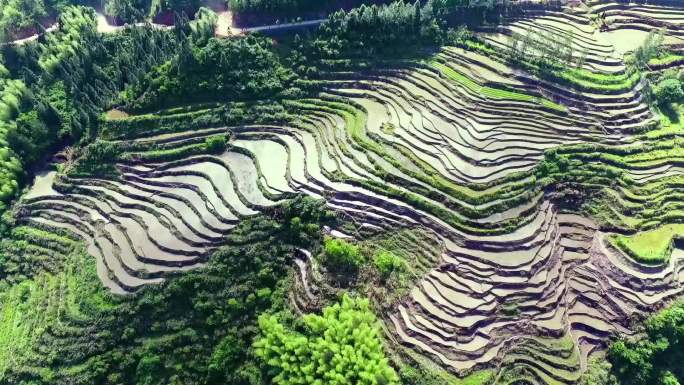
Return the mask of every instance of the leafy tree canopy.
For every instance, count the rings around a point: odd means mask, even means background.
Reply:
[[[684,378],[684,368],[681,364],[684,359],[684,303],[680,302],[662,311],[648,319],[645,324],[645,336],[635,340],[619,340],[612,345],[609,351],[608,357],[613,366],[613,371],[621,385],[671,385],[680,383]]]
[[[205,46],[183,46],[177,59],[158,67],[142,81],[140,85],[129,90],[125,98],[129,107],[133,109],[146,109],[165,106],[187,100],[239,100],[275,97],[286,88],[293,79],[292,73],[282,66],[277,56],[273,51],[271,40],[253,35],[244,37],[229,39],[210,38]]]
[[[262,359],[276,385],[310,384],[317,385],[397,385],[399,380],[395,370],[390,366],[383,350],[377,319],[370,309],[368,300],[356,298],[345,295],[341,302],[325,308],[322,315],[311,314],[303,316],[304,332],[294,331],[278,321],[278,317],[269,314],[259,317],[259,326],[263,336],[254,343],[256,355]]]

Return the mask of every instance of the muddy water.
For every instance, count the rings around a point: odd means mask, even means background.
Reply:
[[[598,34],[602,39],[613,46],[617,54],[623,55],[626,53],[634,51],[644,43],[649,34],[649,32],[639,30],[621,29],[613,31],[601,32]]]
[[[181,200],[169,197],[162,196],[155,192],[152,199],[166,205],[176,211],[195,232],[208,237],[220,237],[221,233],[215,232],[204,226],[200,217],[194,212],[190,206]],[[135,189],[142,188],[146,188],[154,191],[163,192],[167,191],[159,187],[135,182],[131,182],[130,186]],[[177,227],[181,229],[185,227]],[[128,184],[123,186],[128,187]]]
[[[152,184],[145,185],[144,187],[166,193],[171,196],[175,196],[179,197],[178,201],[185,200],[186,204],[190,204],[198,212],[201,219],[208,224],[219,231],[227,231],[233,227],[223,222],[209,211],[206,203],[199,194],[189,188],[179,187],[163,187]],[[142,178],[146,181],[157,182],[165,182],[167,177],[160,178]],[[172,203],[167,199],[163,200],[168,203]]]
[[[268,140],[235,140],[233,145],[247,149],[253,154],[267,185],[273,189],[283,192],[293,192],[289,186],[286,175],[288,167],[288,155],[287,151],[281,144]]]
[[[27,199],[45,196],[49,196],[53,195],[57,196],[62,195],[53,189],[54,182],[57,172],[55,171],[40,171],[34,178],[33,184],[29,190],[23,197]]]
[[[211,162],[202,162],[202,163],[186,165],[176,168],[176,170],[181,171],[200,172],[206,175],[211,181],[214,186],[218,189],[221,196],[231,207],[233,210],[241,215],[252,215],[258,213],[246,206],[235,191],[229,172],[226,168],[218,164]]]
[[[139,199],[135,200],[114,192],[109,192],[120,201],[125,202],[124,197],[125,197],[136,203],[149,207],[156,211],[159,215],[165,218],[171,222],[175,228],[179,230],[183,237],[193,242],[200,243],[205,243],[209,242],[209,239],[199,236],[180,219],[179,216],[187,220],[188,215],[188,211],[194,215],[194,214],[186,205],[182,206],[188,210],[184,212],[177,215],[165,207],[170,205],[165,205],[158,201],[155,194],[141,190],[129,184],[114,183],[114,185],[129,194],[136,194],[132,196],[146,198],[152,201],[154,203],[150,203],[144,199]],[[202,236],[207,233],[201,232]],[[159,207],[161,203],[163,207]],[[218,234],[213,235],[218,237]]]
[[[251,158],[242,154],[234,152],[227,152],[220,156],[220,157],[230,168],[235,175],[239,190],[247,199],[250,203],[260,206],[270,206],[276,203],[266,197],[260,189],[257,181],[259,176],[258,172]]]
[[[187,199],[193,198],[192,204],[204,214],[208,214],[201,208],[212,207],[222,219],[228,221],[236,220],[237,218],[216,193],[210,181],[201,177],[193,175],[171,175],[149,180],[168,183],[180,183],[191,186],[195,186],[203,193],[207,200],[206,202],[196,193],[188,194]],[[225,228],[221,225],[218,225],[217,228]],[[201,200],[195,200],[198,196]]]

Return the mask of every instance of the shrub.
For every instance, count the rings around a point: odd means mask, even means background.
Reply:
[[[450,28],[447,32],[447,43],[455,45],[461,47],[466,46],[468,42],[473,39],[473,34],[466,26],[460,26],[456,29]]]
[[[669,78],[660,81],[654,89],[654,94],[658,104],[663,105],[668,105],[674,102],[680,102],[684,100],[684,91],[681,83],[678,79],[674,78]]]
[[[580,378],[578,385],[617,385],[617,380],[614,375],[610,372],[611,366],[609,362],[601,358],[594,358],[589,361],[587,369]]]
[[[374,260],[374,264],[384,279],[390,276],[392,272],[401,271],[405,266],[405,261],[400,257],[391,252],[387,251],[383,251],[375,255]]]
[[[510,317],[514,317],[519,315],[520,313],[520,309],[519,309],[517,304],[515,303],[508,303],[503,306],[501,310],[504,315]]]
[[[545,154],[544,159],[539,164],[535,173],[538,179],[546,177],[553,176],[559,174],[564,174],[568,172],[570,168],[570,161],[568,157],[563,155],[560,155],[554,151],[550,151]]]
[[[356,269],[362,265],[364,261],[364,257],[360,252],[359,247],[355,245],[340,239],[326,238],[324,242],[324,264],[329,268],[335,270],[352,270]]]
[[[226,149],[227,145],[227,140],[225,136],[212,136],[205,139],[205,144],[206,150],[212,153],[218,153],[222,152]]]
[[[86,147],[82,161],[87,161],[98,164],[103,163],[107,163],[112,162],[116,160],[119,152],[115,144],[108,141],[98,140]]]
[[[116,144],[112,142],[100,140],[97,140],[86,147],[75,168],[76,173],[90,173],[96,176],[108,175],[115,171],[113,164],[118,158],[120,151]]]

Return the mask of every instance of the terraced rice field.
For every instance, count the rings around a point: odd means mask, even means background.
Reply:
[[[605,348],[608,337],[615,333],[631,334],[630,318],[653,311],[682,293],[681,251],[676,248],[665,265],[645,265],[632,261],[606,239],[615,231],[647,230],[682,219],[682,141],[675,136],[645,133],[658,119],[642,99],[640,81],[621,88],[580,91],[540,79],[480,53],[447,46],[431,59],[398,68],[337,75],[316,98],[286,101],[285,106],[296,118],[288,125],[252,125],[181,132],[163,132],[115,142],[125,151],[116,165],[119,178],[84,178],[48,173],[40,176],[21,204],[22,221],[28,226],[66,233],[86,241],[102,282],[114,292],[123,294],[157,282],[176,272],[201,266],[209,253],[240,220],[299,193],[324,198],[329,206],[365,225],[383,229],[424,228],[440,240],[439,261],[391,311],[383,315],[392,339],[461,376],[483,368],[499,368],[498,383],[514,383],[519,380],[542,384],[574,383],[586,365],[588,356]],[[589,53],[582,69],[598,76],[624,76],[626,69],[621,53],[631,48],[617,47],[592,24],[591,14],[605,13],[613,31],[648,30],[665,25],[669,45],[684,35],[684,10],[657,6],[630,6],[600,2],[586,12],[539,12],[481,33],[480,37],[496,47],[506,45],[507,35],[529,31],[573,36],[573,44]],[[611,216],[591,219],[553,197],[559,180],[540,172],[540,163],[551,148],[570,161],[569,182],[583,185],[607,197]],[[167,150],[180,149],[219,135],[230,135],[228,148],[220,154],[193,155],[163,162],[144,147],[157,144]],[[122,116],[116,123],[136,125],[135,116]],[[303,278],[309,267],[299,260]],[[167,120],[181,116],[168,111]]]

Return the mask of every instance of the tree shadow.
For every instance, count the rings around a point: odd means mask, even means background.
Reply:
[[[679,124],[680,122],[680,117],[679,112],[677,106],[674,105],[670,103],[663,105],[659,107],[662,114],[667,117],[669,121],[673,124]]]

